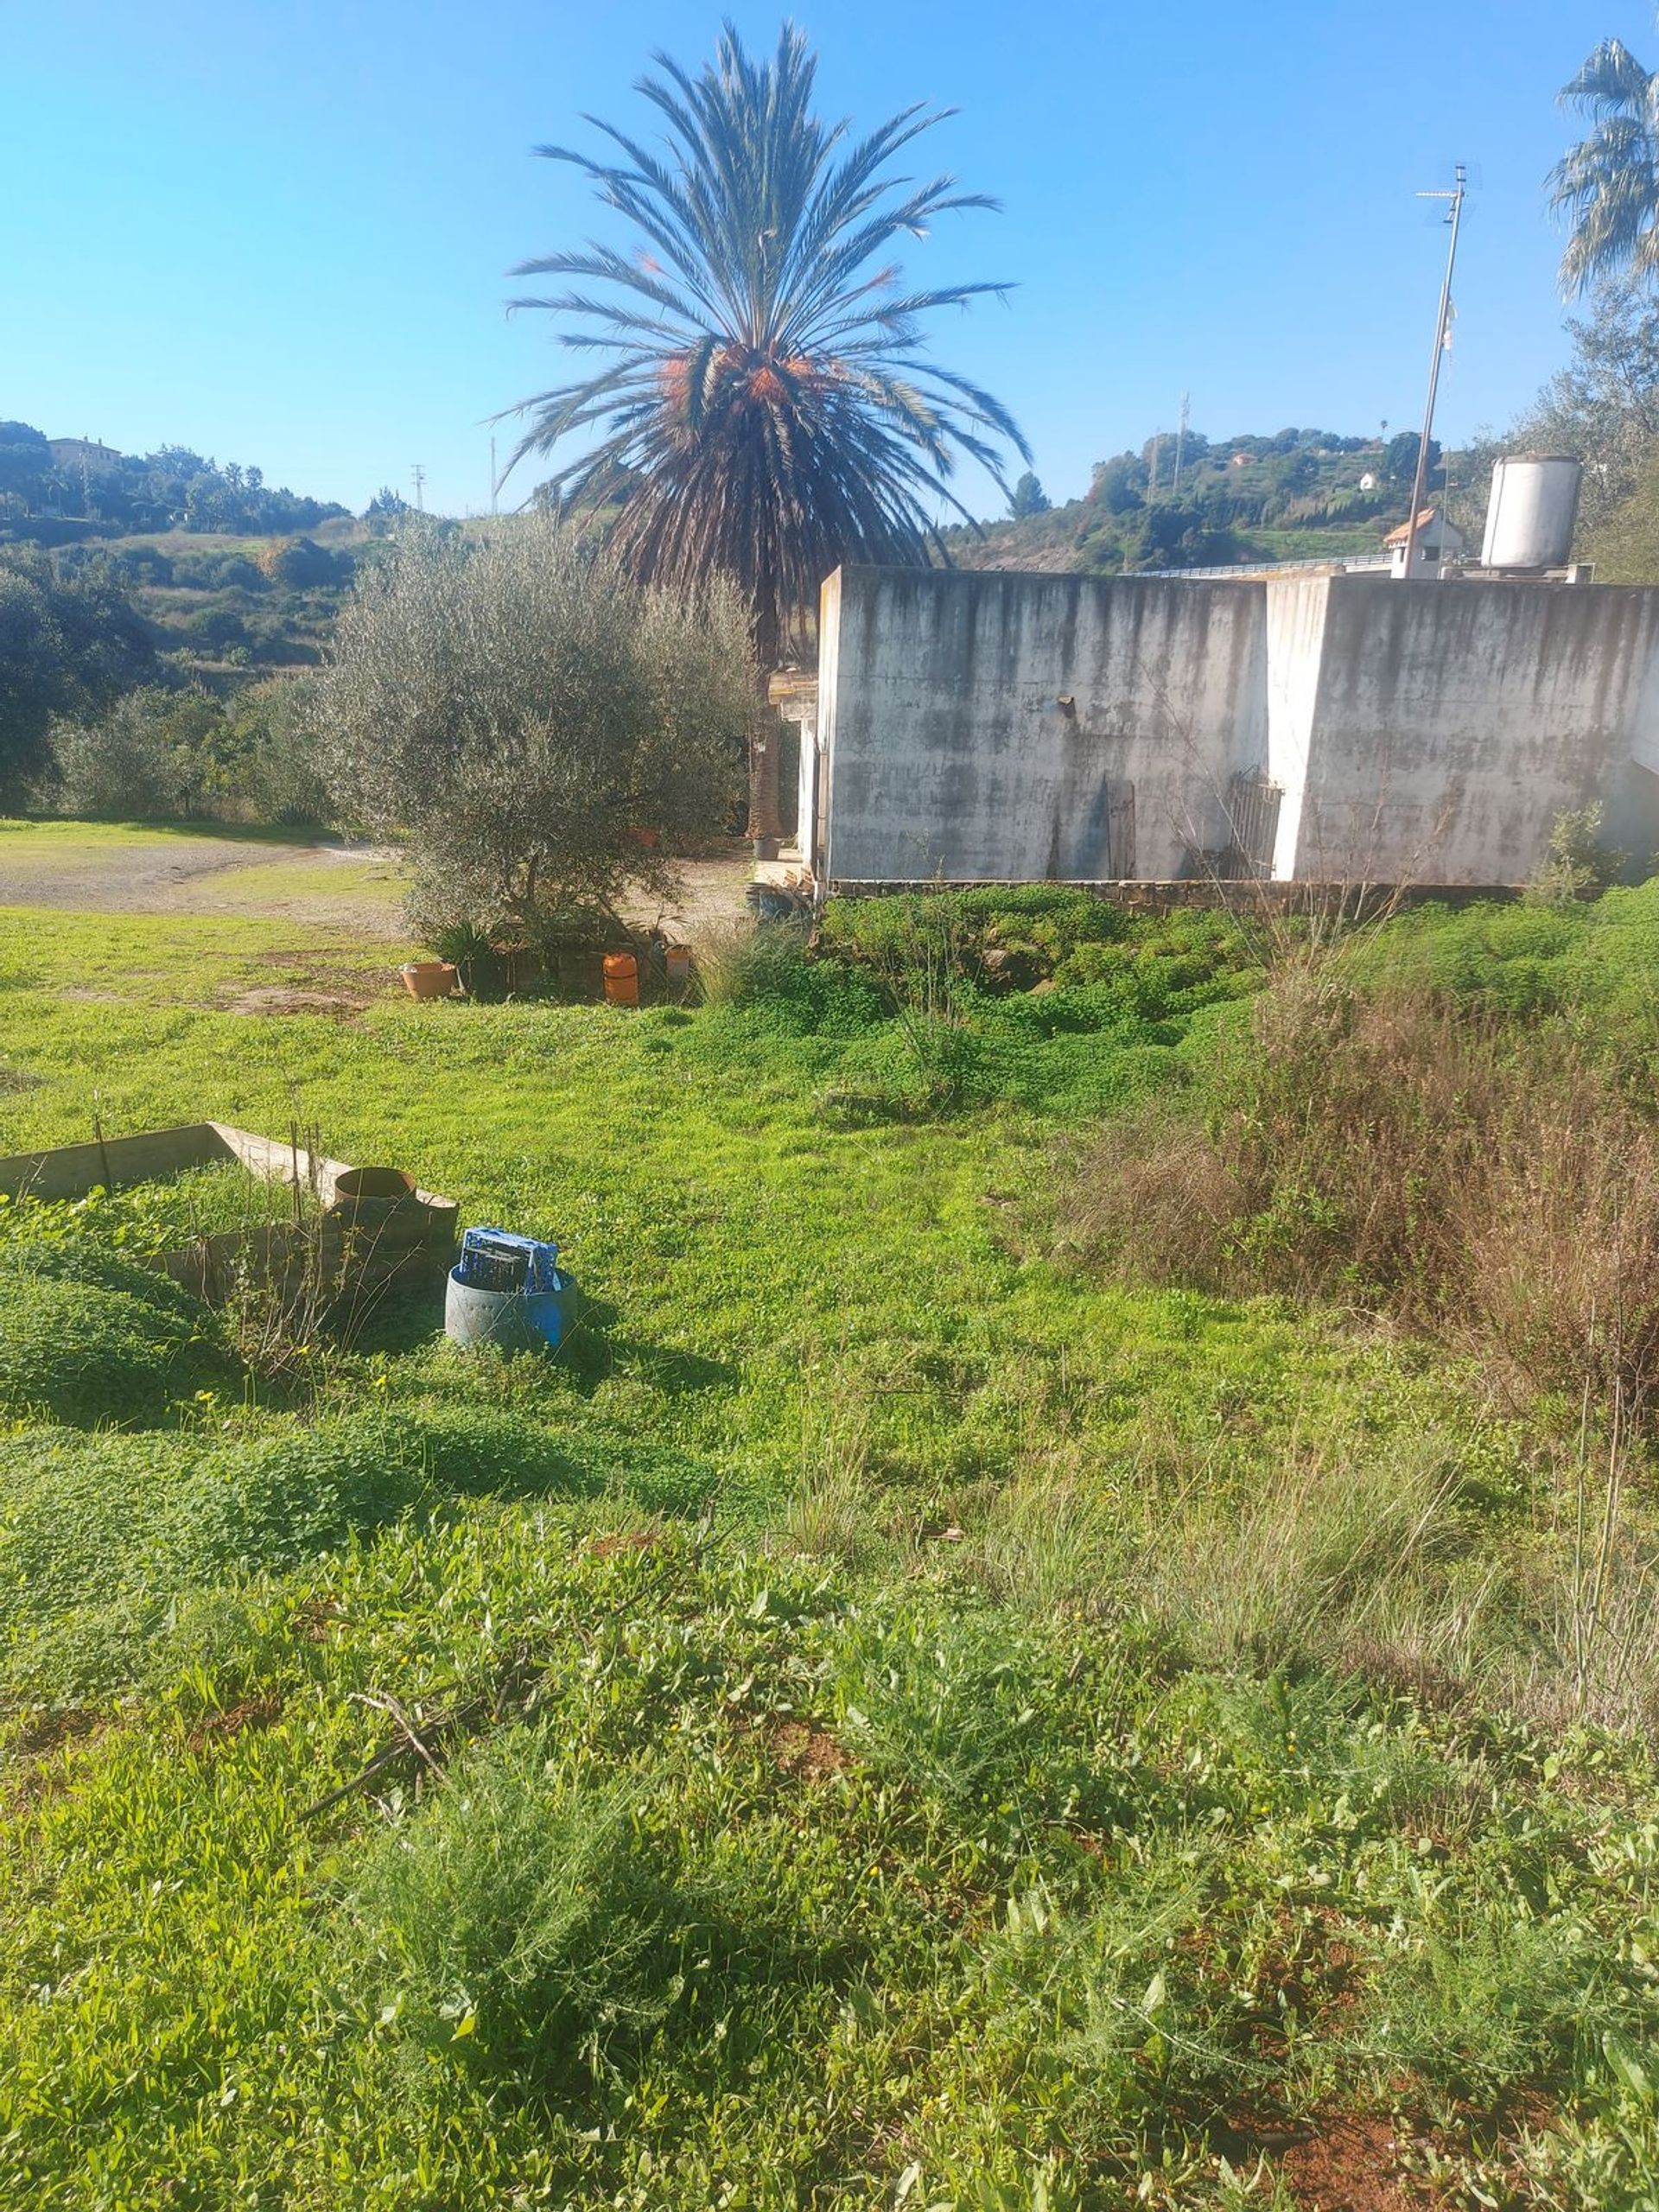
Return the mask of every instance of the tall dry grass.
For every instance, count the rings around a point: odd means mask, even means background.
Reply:
[[[1130,1277],[1235,1294],[1271,1292],[1330,1299],[1379,1312],[1480,1357],[1515,1392],[1561,1392],[1645,1427],[1659,1414],[1659,1127],[1611,1069],[1563,1033],[1522,1032],[1473,1016],[1423,990],[1362,991],[1333,960],[1285,971],[1261,995],[1250,1035],[1220,1070],[1207,1122],[1170,1119],[1166,1107],[1107,1126],[1083,1156],[1071,1185],[1066,1239],[1087,1261]]]

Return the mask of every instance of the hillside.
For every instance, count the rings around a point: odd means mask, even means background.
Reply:
[[[1096,466],[1088,493],[1065,504],[944,533],[951,559],[963,567],[1103,574],[1253,561],[1334,558],[1377,552],[1385,533],[1406,518],[1419,441],[1408,431],[1387,441],[1293,427],[1268,435],[1249,434],[1216,442],[1189,431],[1176,480],[1174,440],[1164,436]],[[1442,456],[1437,443],[1431,453],[1430,489],[1442,493],[1449,468],[1454,483],[1470,480],[1476,466],[1469,456]]]
[[[60,582],[90,577],[128,599],[143,625],[162,672],[223,692],[259,675],[315,664],[362,549],[404,508],[396,493],[382,492],[360,522],[341,504],[270,486],[257,466],[217,462],[182,445],[132,455],[87,438],[50,438],[31,424],[0,420],[0,556],[23,573],[45,552]]]

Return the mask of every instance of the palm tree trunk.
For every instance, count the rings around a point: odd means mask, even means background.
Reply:
[[[757,707],[749,738],[749,809],[747,831],[757,861],[776,859],[782,836],[779,811],[779,758],[782,723],[768,697],[769,683],[779,656],[779,626],[775,611],[758,610],[754,627],[756,664]]]

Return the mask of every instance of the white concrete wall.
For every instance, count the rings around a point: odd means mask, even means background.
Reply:
[[[1279,872],[1306,879],[1503,883],[1524,880],[1538,864],[1558,814],[1602,799],[1609,842],[1638,850],[1652,844],[1658,781],[1629,766],[1651,742],[1652,691],[1659,675],[1659,590],[1542,583],[1400,583],[1331,579],[1313,709],[1313,737],[1294,851],[1286,850]]]
[[[1267,590],[1268,715],[1269,737],[1268,773],[1282,791],[1273,861],[1274,877],[1294,877],[1313,732],[1331,575],[1268,581]]]
[[[834,880],[1103,880],[1116,873],[1162,877],[1179,872],[1193,850],[1226,842],[1224,798],[1230,774],[1268,760],[1264,587],[1261,585],[847,568],[826,585],[821,618],[820,728],[831,757],[826,873]]]
[[[820,738],[830,756],[821,874],[830,880],[1102,880],[1120,871],[1150,879],[1199,873],[1202,855],[1229,843],[1225,798],[1233,774],[1265,774],[1283,791],[1273,859],[1275,877],[1377,881],[1516,882],[1533,872],[1560,811],[1602,800],[1609,841],[1643,854],[1659,844],[1659,589],[1528,583],[1412,583],[1344,575],[1239,582],[845,569],[825,585],[821,624]]]

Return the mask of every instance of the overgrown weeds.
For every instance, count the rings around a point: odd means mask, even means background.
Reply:
[[[1066,1240],[1092,1259],[1137,1278],[1236,1294],[1272,1292],[1363,1306],[1475,1353],[1522,1390],[1581,1395],[1647,1421],[1659,1394],[1659,1128],[1602,1058],[1555,1028],[1518,1033],[1420,988],[1362,989],[1338,960],[1287,969],[1259,998],[1249,1037],[1235,1039],[1216,1071],[1206,1122],[1147,1112],[1107,1127],[1089,1148],[1076,1179]]]

